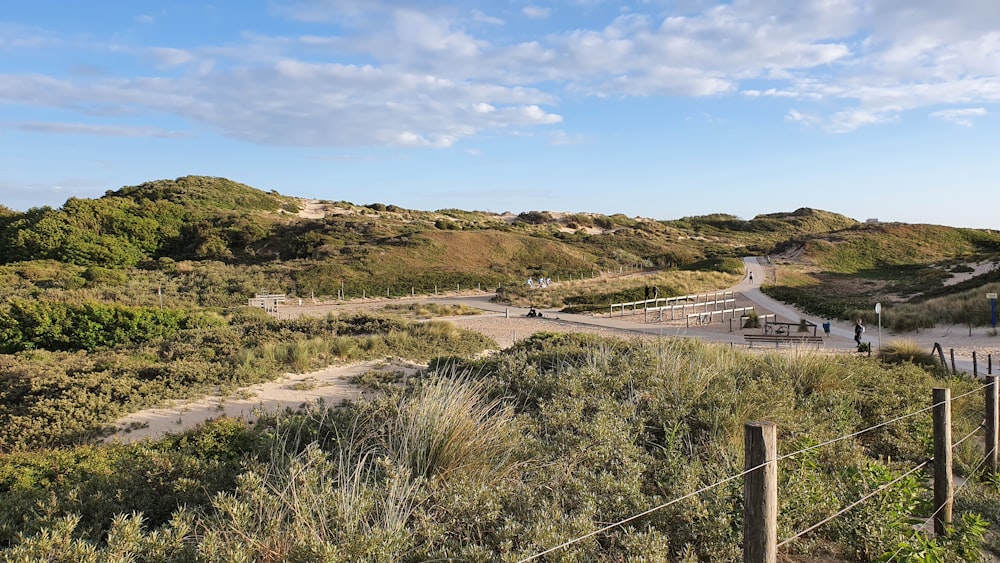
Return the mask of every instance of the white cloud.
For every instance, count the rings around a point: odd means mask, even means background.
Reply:
[[[187,137],[185,133],[169,131],[154,127],[118,126],[102,124],[42,122],[20,122],[18,123],[0,123],[0,128],[11,129],[33,132],[55,134],[72,134],[114,137],[145,137],[172,138]]]
[[[548,18],[551,13],[551,9],[533,5],[522,7],[521,12],[527,17],[533,19],[543,19]]]
[[[590,140],[587,135],[579,134],[572,134],[562,130],[558,130],[550,133],[549,136],[549,143],[552,145],[561,146],[578,145],[586,143]]]
[[[785,119],[840,133],[898,120],[914,110],[965,105],[971,109],[934,111],[930,116],[966,125],[1000,100],[1000,3],[957,0],[957,7],[934,0],[798,0],[690,1],[671,12],[676,3],[628,2],[617,12],[609,3],[585,2],[565,30],[558,18],[549,18],[544,35],[512,29],[501,17],[449,0],[295,0],[273,8],[281,16],[311,23],[308,35],[270,36],[247,33],[234,39],[194,46],[104,45],[72,38],[92,55],[136,56],[153,67],[131,78],[114,73],[44,74],[0,70],[0,103],[55,107],[92,116],[167,114],[210,127],[225,135],[251,142],[319,146],[382,145],[445,147],[485,131],[518,131],[562,122],[557,105],[563,96],[624,97],[677,96],[694,97],[740,95],[791,104]],[[43,31],[0,26],[0,49],[48,47],[66,39]],[[551,8],[531,4],[521,9],[529,17],[549,16]],[[497,14],[516,19],[516,7],[491,7]]]
[[[984,116],[988,113],[985,108],[970,108],[956,109],[936,111],[929,114],[930,117],[944,120],[962,126],[970,127],[974,124],[971,118]]]
[[[194,61],[195,57],[191,52],[182,49],[158,47],[149,49],[150,54],[155,60],[157,65],[164,66],[176,66],[185,64]]]
[[[155,19],[152,15],[140,15],[135,17],[136,23],[143,24],[149,24],[154,23]]]
[[[498,26],[506,23],[504,20],[498,17],[489,15],[479,10],[472,10],[471,15],[473,21],[475,22]]]
[[[795,109],[791,109],[785,114],[785,119],[788,121],[800,123],[807,126],[819,126],[823,123],[820,117],[801,112]]]
[[[864,126],[886,123],[895,121],[899,118],[899,113],[895,111],[879,111],[856,109],[853,109],[844,111],[838,112],[824,122],[824,128],[833,133],[848,133]]]

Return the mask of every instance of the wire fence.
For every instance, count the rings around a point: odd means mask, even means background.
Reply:
[[[810,451],[815,450],[874,431],[892,424],[918,416],[939,407],[978,393],[983,393],[991,383],[986,383],[967,392],[944,401],[937,401],[926,407],[897,416],[866,428],[812,445],[778,456],[733,475],[728,476],[696,490],[629,517],[613,523],[520,560],[518,563],[525,563],[566,548],[585,540],[625,525],[637,519],[648,515],[750,474],[772,464]],[[783,547],[846,514],[856,507],[887,490],[934,462],[933,457],[916,465],[889,482],[885,483],[831,515],[779,542],[776,547]],[[987,425],[985,421],[973,430],[952,444],[952,450],[972,437]],[[943,507],[938,507],[925,522],[924,526],[939,514]],[[983,457],[972,472],[976,473],[986,462],[987,458]],[[958,488],[965,486],[967,479]]]

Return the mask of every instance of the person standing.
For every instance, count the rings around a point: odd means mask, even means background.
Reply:
[[[865,331],[865,327],[863,324],[863,320],[859,318],[856,322],[854,329],[854,339],[859,347],[861,344],[861,340],[862,336]]]
[[[753,274],[751,270],[749,273],[749,283],[752,284],[753,284]]]

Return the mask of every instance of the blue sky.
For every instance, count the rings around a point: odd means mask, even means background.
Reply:
[[[607,1],[283,0],[192,2],[35,0],[7,3],[0,18],[0,203],[19,210],[41,205],[60,206],[68,197],[96,197],[122,186],[192,174],[220,176],[288,195],[426,209],[585,211],[667,219],[717,212],[743,217],[813,207],[864,219],[999,229],[1000,127],[1000,3],[993,0],[669,0]]]

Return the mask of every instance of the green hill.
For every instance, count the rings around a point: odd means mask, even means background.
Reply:
[[[269,287],[299,294],[335,295],[342,289],[352,294],[519,283],[528,276],[572,278],[598,271],[686,269],[738,273],[740,256],[773,254],[782,257],[783,286],[824,287],[823,294],[859,296],[855,287],[840,288],[845,277],[879,280],[869,293],[914,294],[939,288],[944,277],[941,264],[955,264],[1000,252],[1000,236],[996,232],[929,225],[866,224],[836,213],[806,208],[742,219],[723,213],[664,221],[614,214],[527,211],[516,215],[449,209],[434,211],[409,210],[385,203],[360,204],[302,199],[262,190],[223,178],[190,176],[123,187],[96,199],[71,198],[60,208],[39,207],[22,213],[0,208],[0,267],[0,278],[13,288],[90,289],[103,291],[126,276],[131,282],[193,292],[190,301],[202,304],[234,304],[255,288]],[[801,303],[792,290],[781,297]]]

